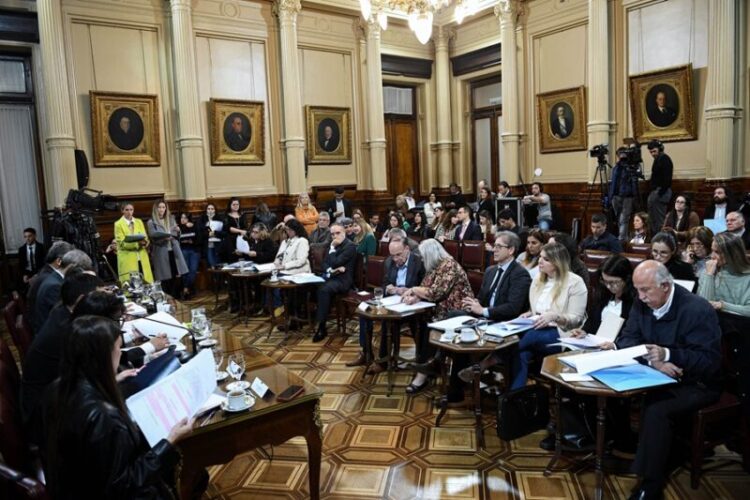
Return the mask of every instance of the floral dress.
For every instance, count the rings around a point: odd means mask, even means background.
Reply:
[[[475,298],[465,270],[452,258],[445,258],[434,270],[426,275],[420,286],[429,288],[429,300],[436,303],[434,318],[438,320],[443,319],[449,310],[462,310],[462,302],[464,298]]]

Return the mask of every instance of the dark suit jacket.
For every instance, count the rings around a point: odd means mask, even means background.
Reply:
[[[413,252],[411,252],[407,263],[406,287],[409,288],[419,286],[424,278],[425,274],[425,269],[421,257]],[[398,268],[393,262],[392,257],[389,256],[385,261],[384,266],[383,288],[385,289],[388,285],[392,285],[396,286]]]
[[[490,304],[492,296],[491,286],[501,266],[495,265],[491,266],[485,271],[483,281],[478,295],[478,299],[481,305],[489,309],[489,319],[496,321],[504,321],[516,318],[529,309],[529,290],[532,280],[527,270],[522,266],[513,260],[501,277],[494,303]]]
[[[27,245],[22,245],[18,250],[19,265],[21,271],[24,276],[31,276],[35,274],[44,266],[46,254],[46,250],[42,242],[37,241],[34,247],[34,256],[32,264],[32,270],[30,273],[26,268],[28,264]]]
[[[481,228],[478,224],[473,221],[470,221],[466,230],[463,238],[459,237],[461,236],[462,225],[460,225],[455,229],[454,238],[455,240],[460,241],[466,240],[467,241],[479,241],[484,239]]]
[[[688,383],[700,382],[713,387],[719,380],[721,364],[721,332],[716,312],[706,300],[687,291],[678,285],[674,285],[675,289],[672,305],[667,313],[658,321],[653,315],[653,310],[638,299],[634,303],[625,326],[615,343],[620,349],[642,344],[655,344],[670,349],[670,362],[684,370],[682,381]]]
[[[46,277],[40,286],[36,298],[35,307],[33,313],[29,319],[34,334],[38,333],[55,305],[60,301],[61,295],[61,288],[64,278],[57,272],[54,271]]]
[[[710,219],[715,219],[715,205],[716,204],[712,203],[708,206],[707,206],[704,212],[703,220]],[[726,213],[732,212],[737,210],[739,206],[738,204],[731,202],[733,201],[727,200],[727,206]]]
[[[598,239],[594,239],[593,234],[586,237],[581,244],[581,250],[595,250],[608,251],[614,253],[621,253],[623,250],[621,242],[613,235],[607,231]]]
[[[477,209],[475,216],[475,220],[479,223],[479,213],[484,210],[488,211],[493,224],[496,222],[495,206],[495,202],[492,200],[485,200],[480,202]]]
[[[336,208],[336,202],[335,198],[326,203],[326,210],[329,214],[331,218],[331,223],[335,222],[335,218],[333,214],[337,211]],[[350,201],[345,198],[342,199],[344,210],[344,217],[352,217],[352,205]]]
[[[553,134],[561,138],[566,138],[571,134],[572,130],[572,123],[566,119],[565,122],[566,129],[565,134],[561,132],[560,124],[557,118],[556,118],[551,121],[551,126]]]
[[[745,231],[742,236],[742,239],[745,246],[746,250],[750,250],[750,230],[746,227]]]
[[[651,120],[653,124],[659,127],[665,127],[669,125],[675,121],[677,114],[675,110],[670,107],[665,107],[662,112],[656,106],[651,111],[647,113],[649,119]]]
[[[324,260],[323,269],[326,270],[330,268],[334,269],[343,266],[346,268],[345,272],[337,274],[331,276],[328,281],[336,281],[342,288],[347,290],[351,288],[354,282],[354,275],[357,252],[356,249],[358,246],[346,238],[336,249],[334,253],[327,253]]]
[[[29,289],[26,296],[27,309],[29,313],[33,313],[39,288],[49,274],[54,272],[54,268],[49,264],[45,264],[39,271],[37,274],[32,277],[29,283]]]

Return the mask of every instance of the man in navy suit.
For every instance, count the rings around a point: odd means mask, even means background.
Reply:
[[[27,227],[23,232],[25,243],[18,250],[19,267],[22,274],[22,282],[25,289],[31,279],[43,266],[45,261],[46,251],[43,244],[36,239],[37,235],[35,228]]]
[[[354,273],[357,253],[355,244],[346,237],[345,229],[341,223],[334,223],[330,228],[332,240],[329,250],[325,257],[323,264],[324,271],[329,277],[326,282],[317,289],[317,302],[316,321],[319,327],[313,338],[313,342],[318,342],[324,339],[327,335],[326,321],[333,296],[340,293],[346,292],[352,288],[354,281]]]
[[[389,251],[390,255],[384,262],[383,288],[386,295],[401,295],[408,289],[420,285],[425,275],[425,269],[421,258],[417,253],[412,252],[405,237],[400,239],[392,239],[389,244]],[[351,367],[364,365],[371,360],[366,359],[365,350],[367,342],[367,331],[372,332],[373,322],[364,318],[360,318],[360,345],[363,350],[356,359],[346,364]],[[378,358],[382,358],[387,355],[386,344],[387,323],[383,322],[381,328],[381,339]],[[379,373],[385,369],[379,364],[372,364],[367,373]]]
[[[484,239],[482,233],[481,228],[477,223],[472,220],[471,213],[471,209],[467,206],[463,206],[458,209],[457,215],[460,223],[456,228],[454,235],[454,239],[458,241],[479,241]]]
[[[633,470],[642,480],[639,489],[629,498],[643,500],[663,498],[663,490],[666,480],[674,425],[689,418],[692,413],[715,402],[720,396],[721,354],[720,350],[721,332],[716,312],[706,300],[674,284],[671,276],[665,265],[653,260],[649,260],[640,264],[633,273],[633,283],[638,295],[624,328],[615,343],[619,349],[645,344],[649,352],[645,357],[652,367],[680,381],[646,393],[643,410],[639,441]]]

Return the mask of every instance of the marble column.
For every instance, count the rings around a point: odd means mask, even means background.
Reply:
[[[438,186],[445,188],[452,182],[458,182],[458,178],[454,177],[452,166],[451,108],[450,86],[451,82],[449,51],[450,40],[453,33],[448,27],[439,26],[434,35],[435,61],[435,78],[437,121],[437,141],[432,144],[437,153]]]
[[[42,87],[45,94],[44,107],[46,126],[44,137],[44,146],[47,152],[44,168],[47,200],[48,207],[63,205],[69,189],[77,188],[77,183],[74,151],[76,146],[71,118],[72,114],[62,27],[63,19],[59,0],[39,0],[37,4],[42,68]]]
[[[735,20],[742,12],[737,0],[712,0],[709,4],[708,76],[705,109],[706,126],[707,164],[706,179],[729,179],[741,173],[735,153],[735,142],[738,136],[741,109],[737,99],[740,92],[737,85],[739,80],[738,70],[740,66],[738,59],[741,36],[738,25]]]
[[[520,152],[521,134],[519,130],[520,126],[520,108],[518,80],[522,72],[518,64],[516,37],[517,19],[519,15],[520,7],[518,0],[500,0],[494,11],[500,22],[501,43],[502,79],[501,87],[502,97],[503,131],[501,135],[502,146],[500,163],[501,167],[500,178],[512,185],[519,184]]]
[[[286,193],[293,194],[307,191],[307,184],[305,174],[305,140],[302,104],[301,84],[299,72],[299,65],[297,35],[297,16],[301,10],[301,0],[277,0],[274,5],[274,12],[279,20],[280,34],[280,46],[283,108],[283,137],[281,141],[286,163]]]
[[[378,191],[384,191],[388,189],[384,112],[381,55],[381,27],[376,20],[371,19],[367,22],[366,31],[367,57],[367,105],[366,109],[369,135],[368,142],[370,159],[371,189]]]
[[[183,183],[181,196],[186,200],[202,200],[206,198],[206,182],[205,161],[200,112],[200,102],[197,85],[196,59],[191,11],[191,0],[170,0],[172,19],[172,40],[174,63],[174,78],[177,103],[177,123],[178,133],[176,142],[181,170],[180,177]]]
[[[610,135],[614,124],[611,120],[610,107],[611,71],[610,65],[609,0],[589,0],[588,10],[589,16],[588,45],[587,105],[588,115],[587,131],[589,148],[602,143],[613,146]],[[587,165],[587,179],[590,183],[596,172],[598,164],[596,158],[589,158]],[[610,159],[614,159],[614,147],[610,147]]]

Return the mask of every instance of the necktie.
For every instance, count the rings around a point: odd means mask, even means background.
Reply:
[[[491,293],[489,305],[490,307],[494,307],[497,293],[499,286],[500,281],[503,273],[503,268],[499,267],[493,282],[490,287]]]
[[[29,251],[28,261],[28,265],[27,267],[29,271],[33,272],[35,267],[34,262],[34,246],[32,245],[28,247]]]

